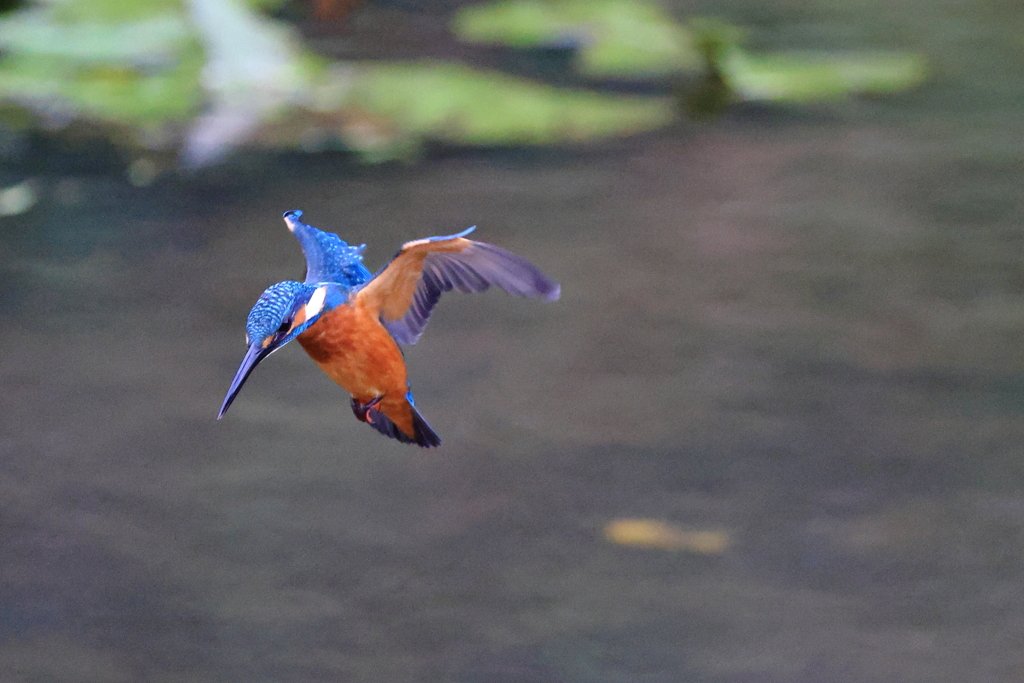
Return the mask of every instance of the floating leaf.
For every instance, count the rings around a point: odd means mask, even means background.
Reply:
[[[794,52],[753,56],[734,49],[722,60],[721,71],[727,83],[739,99],[750,101],[779,101],[803,103],[841,98],[853,94],[886,94],[909,89],[922,83],[928,73],[923,55],[889,52]]]
[[[721,530],[687,531],[657,520],[638,518],[613,520],[604,527],[604,534],[607,539],[617,544],[673,551],[687,551],[702,554],[721,554],[726,550],[730,542],[729,534]]]
[[[640,0],[565,0],[558,2],[539,0],[503,0],[495,3],[464,8],[456,14],[452,26],[457,37],[465,42],[499,44],[520,48],[566,47],[577,49],[577,69],[583,75],[604,77],[651,77],[701,69],[702,59],[692,43],[692,34],[657,4]]]

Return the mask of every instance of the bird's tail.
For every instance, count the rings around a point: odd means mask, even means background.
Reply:
[[[400,442],[414,444],[427,448],[440,445],[441,439],[415,408],[410,391],[404,398],[393,398],[385,396],[370,404],[362,405],[353,399],[353,410],[358,418],[368,423],[379,432]]]

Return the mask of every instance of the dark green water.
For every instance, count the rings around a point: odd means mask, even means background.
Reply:
[[[339,158],[281,158],[237,173],[134,190],[112,168],[66,157],[38,173],[44,200],[32,212],[0,222],[0,681],[77,683],[311,681],[507,683],[711,683],[1012,682],[1024,679],[1024,72],[1021,11],[1014,3],[793,3],[719,6],[729,19],[756,26],[751,40],[762,46],[912,47],[926,51],[936,70],[930,86],[900,98],[791,111],[739,112],[726,120],[585,151],[444,153],[413,167],[359,168]],[[405,240],[479,225],[477,236],[529,257],[562,282],[563,300],[548,306],[495,294],[445,297],[421,342],[406,351],[418,404],[446,444],[429,453],[388,441],[354,420],[344,394],[296,346],[261,364],[224,421],[213,419],[242,354],[245,315],[264,286],[302,275],[302,257],[279,217],[296,207],[315,225],[368,245],[368,264],[375,269]],[[732,543],[720,556],[624,547],[603,539],[604,524],[621,517],[650,517],[687,529],[725,529]]]

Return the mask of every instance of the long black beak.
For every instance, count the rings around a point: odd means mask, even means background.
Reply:
[[[259,363],[265,358],[277,347],[271,343],[267,348],[263,348],[257,343],[251,345],[233,379],[223,403],[217,416],[218,421],[225,414],[248,377]]]

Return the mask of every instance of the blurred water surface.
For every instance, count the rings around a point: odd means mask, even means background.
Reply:
[[[0,681],[76,682],[337,681],[500,683],[787,683],[1019,681],[1024,677],[1024,163],[1024,14],[1011,2],[728,2],[687,8],[755,27],[750,40],[765,47],[870,47],[923,49],[936,68],[930,86],[904,97],[802,110],[737,111],[724,120],[583,151],[440,153],[416,166],[358,167],[339,157],[284,157],[261,166],[133,189],[112,166],[60,156],[38,171],[44,200],[32,212],[0,222],[0,387]],[[408,239],[480,226],[476,236],[527,256],[562,282],[563,300],[549,306],[495,294],[443,298],[422,341],[406,351],[419,408],[444,439],[444,447],[426,452],[386,440],[352,419],[347,398],[296,346],[260,365],[224,421],[213,419],[241,355],[245,313],[265,286],[302,275],[301,254],[278,217],[296,207],[315,225],[367,247],[372,270]],[[689,530],[724,530],[731,542],[721,555],[614,545],[601,534],[608,521],[631,517],[656,519]]]

